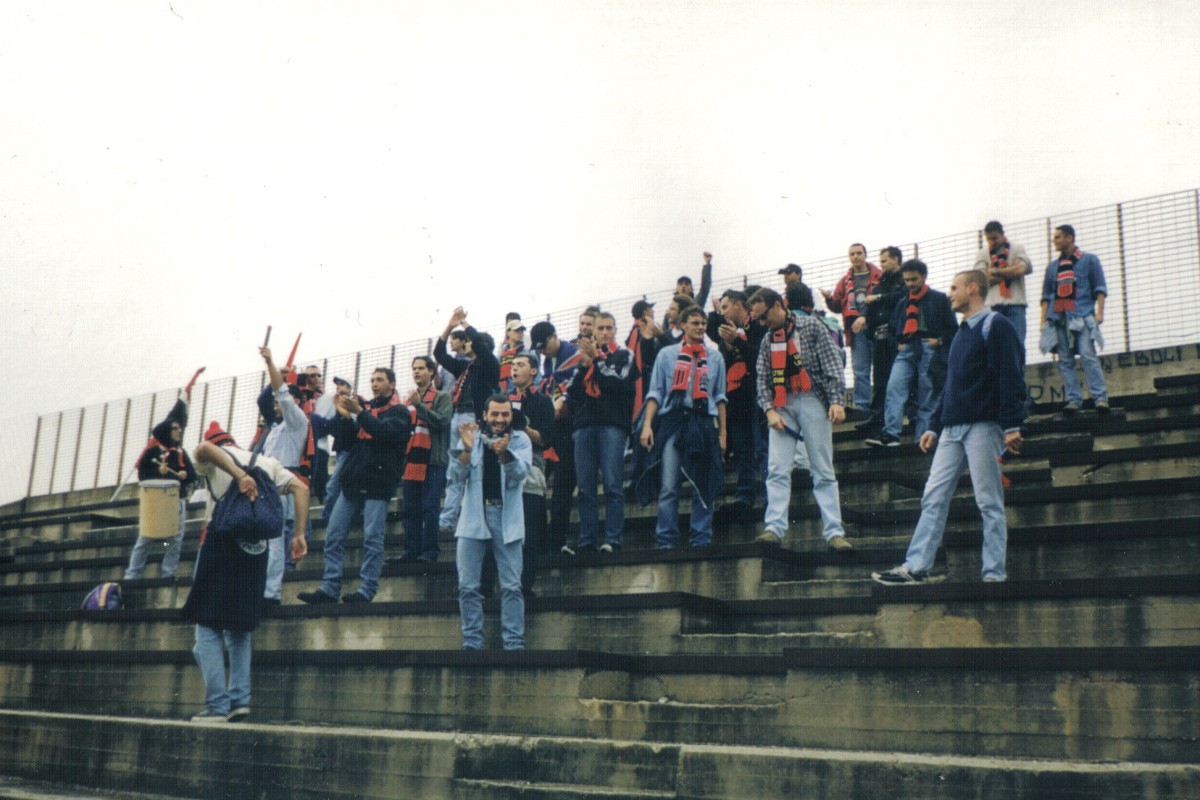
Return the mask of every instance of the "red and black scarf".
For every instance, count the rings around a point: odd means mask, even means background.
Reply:
[[[920,309],[919,304],[928,292],[928,284],[924,284],[918,292],[909,292],[904,326],[902,332],[902,338],[906,341],[911,341],[919,332]]]
[[[400,405],[400,399],[397,393],[393,391],[390,397],[378,405],[376,405],[373,399],[365,410],[377,418],[384,412]],[[360,426],[357,435],[358,439],[362,439],[369,440],[373,438],[368,432]]]
[[[727,360],[727,392],[731,393],[738,390],[748,374],[748,366],[741,350],[731,346],[729,350],[731,355]],[[743,342],[747,341],[747,337],[743,328],[737,328],[736,338]]]
[[[1006,239],[995,249],[990,250],[991,267],[994,269],[1002,269],[1008,267],[1009,248],[1009,244]],[[1000,296],[1005,299],[1011,299],[1012,295],[1011,288],[1011,279],[1005,278],[1001,278],[998,287]]]
[[[596,375],[596,366],[598,361],[603,361],[610,354],[616,350],[615,346],[611,342],[597,347],[597,352],[584,376],[584,386],[587,396],[593,398],[599,398],[601,393],[599,384]]]
[[[773,391],[773,405],[778,408],[785,407],[788,393],[806,392],[812,390],[811,381],[807,372],[803,365],[803,360],[796,341],[795,332],[795,320],[789,314],[789,320],[784,327],[771,332],[770,357]]]
[[[1072,312],[1076,310],[1076,292],[1077,288],[1074,268],[1083,255],[1082,251],[1077,248],[1071,253],[1063,253],[1058,261],[1055,296],[1053,308],[1054,312],[1061,313]]]
[[[409,406],[410,418],[413,428],[406,450],[406,462],[402,480],[419,482],[425,480],[431,452],[431,433],[427,422],[419,417],[416,406]],[[431,383],[419,401],[427,409],[431,408],[437,394],[437,388]]]
[[[634,388],[632,419],[637,419],[644,402],[645,380],[645,368],[641,345],[640,329],[635,320],[626,346],[632,352],[638,375]]]
[[[704,343],[692,344],[685,341],[682,345],[674,370],[671,391],[691,391],[692,400],[708,400],[707,379],[708,367],[707,350]]]

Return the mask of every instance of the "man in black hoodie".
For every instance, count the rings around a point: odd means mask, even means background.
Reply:
[[[898,247],[889,246],[880,251],[879,262],[882,274],[874,294],[868,295],[867,332],[873,339],[873,389],[869,417],[856,425],[857,429],[877,436],[882,429],[887,385],[897,353],[896,332],[891,330],[890,323],[892,313],[908,291],[901,274],[902,251]]]
[[[568,387],[579,501],[580,530],[579,552],[597,550],[608,553],[621,549],[624,518],[623,474],[625,444],[629,435],[637,370],[633,353],[615,342],[615,318],[610,312],[598,312],[594,320],[593,337],[579,343],[580,363]],[[597,491],[597,471],[603,480],[605,500],[605,540],[599,544],[599,509]]]
[[[500,365],[488,336],[479,332],[467,323],[467,312],[460,306],[455,308],[447,325],[435,344],[433,354],[438,364],[456,378],[453,385],[440,387],[445,391],[449,391],[453,402],[453,414],[450,421],[449,461],[456,459],[463,449],[457,433],[464,422],[482,423],[488,397],[500,390]],[[439,521],[439,532],[452,533],[456,530],[462,502],[463,488],[461,483],[448,482],[443,506]],[[462,358],[457,358],[448,352],[447,345],[452,334],[460,340]],[[461,325],[463,330],[455,330]]]
[[[138,480],[177,480],[180,485],[178,520],[178,534],[166,539],[150,539],[139,535],[132,552],[123,580],[132,580],[140,578],[151,550],[164,549],[160,573],[161,577],[174,577],[178,567],[185,527],[187,493],[198,478],[192,460],[181,445],[188,418],[188,406],[190,399],[190,384],[186,395],[177,401],[165,419],[153,427],[151,440],[137,461]]]
[[[374,370],[371,380],[373,398],[365,407],[357,397],[337,397],[337,441],[351,443],[342,456],[347,460],[340,476],[342,494],[329,520],[324,549],[324,573],[321,586],[312,592],[300,592],[298,599],[311,604],[337,602],[341,587],[345,544],[354,516],[361,510],[364,522],[364,549],[358,591],[340,597],[344,603],[370,602],[378,591],[383,559],[386,518],[389,504],[402,476],[405,448],[411,427],[408,410],[395,391],[395,374],[390,368],[381,367]]]

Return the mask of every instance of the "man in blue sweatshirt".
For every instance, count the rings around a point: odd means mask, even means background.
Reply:
[[[1005,581],[1007,531],[1001,470],[998,459],[1005,448],[1017,455],[1023,442],[1021,431],[1025,394],[1020,343],[1015,329],[1006,318],[984,307],[989,283],[985,272],[972,270],[955,275],[948,294],[953,309],[964,318],[950,345],[946,383],[932,417],[930,428],[922,434],[919,445],[924,453],[937,446],[922,499],[921,514],[903,564],[886,572],[871,574],[874,580],[887,586],[925,583],[941,542],[950,505],[965,458],[968,465],[976,500],[983,519],[982,578],[986,582]]]

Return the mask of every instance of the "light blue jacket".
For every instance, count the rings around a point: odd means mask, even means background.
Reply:
[[[531,469],[532,461],[532,444],[527,434],[522,431],[513,431],[508,448],[514,460],[502,464],[503,541],[507,545],[524,539],[525,533],[522,493],[522,486]],[[482,540],[489,540],[493,538],[485,522],[482,484],[484,443],[482,431],[478,431],[472,448],[469,468],[456,458],[451,459],[448,468],[448,481],[466,484],[462,509],[457,526],[456,537]]]

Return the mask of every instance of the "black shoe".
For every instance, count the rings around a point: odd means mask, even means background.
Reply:
[[[1110,406],[1107,400],[1102,400],[1095,403],[1095,409],[1098,415],[1106,415],[1110,413]]]
[[[871,432],[875,432],[878,426],[878,421],[875,415],[872,414],[865,419],[854,426],[857,431],[865,433]]]
[[[367,597],[360,592],[356,591],[356,592],[346,594],[342,596],[341,601],[346,604],[367,603],[371,603],[371,598]]]
[[[407,552],[402,555],[397,557],[391,557],[384,560],[386,564],[411,563],[418,560],[417,554],[407,553]]]
[[[263,602],[264,606],[280,606],[282,602],[280,598],[263,598]]]
[[[870,436],[863,440],[867,446],[876,447],[883,446],[882,438],[883,434],[875,434],[877,435]]]
[[[319,588],[313,591],[298,593],[297,598],[302,602],[309,604],[323,604],[338,603],[338,598],[325,592]]]
[[[899,437],[884,433],[879,440],[883,447],[898,447],[901,443]]]

